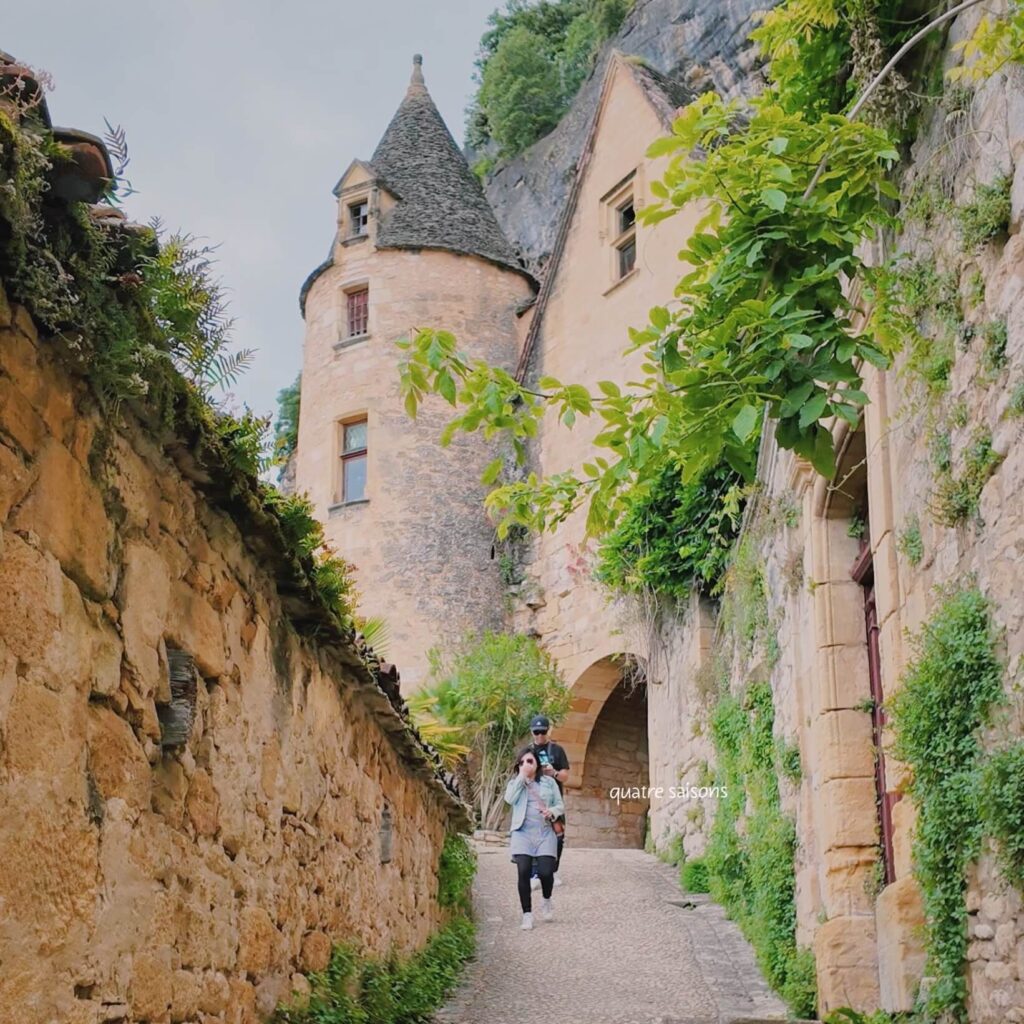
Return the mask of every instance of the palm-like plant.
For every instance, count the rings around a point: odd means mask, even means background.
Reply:
[[[498,829],[505,813],[502,793],[518,747],[528,738],[530,718],[541,710],[555,722],[568,712],[570,696],[550,658],[531,637],[488,632],[477,638],[469,638],[447,662],[436,650],[431,652],[433,683],[416,695],[410,703],[415,720],[431,727],[431,719],[447,730],[442,738],[468,749],[462,762],[470,772],[474,805],[482,828]]]

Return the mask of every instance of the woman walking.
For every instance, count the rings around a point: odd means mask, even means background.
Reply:
[[[537,757],[529,747],[519,753],[515,765],[516,773],[507,784],[504,799],[512,808],[510,847],[511,860],[517,865],[518,889],[523,914],[522,929],[533,929],[532,899],[530,878],[535,861],[543,898],[540,915],[545,922],[554,919],[551,897],[557,852],[557,837],[553,823],[564,814],[564,805],[557,784],[539,769]]]

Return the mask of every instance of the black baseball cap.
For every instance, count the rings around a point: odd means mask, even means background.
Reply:
[[[550,727],[550,721],[546,716],[540,715],[536,715],[532,720],[530,724],[531,731],[547,731]]]

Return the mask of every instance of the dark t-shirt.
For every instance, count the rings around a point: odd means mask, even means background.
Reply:
[[[540,745],[533,743],[530,748],[534,753],[542,767],[549,762],[556,771],[569,769],[570,765],[564,749],[558,744],[552,741]],[[555,779],[561,793],[564,789],[561,781]]]

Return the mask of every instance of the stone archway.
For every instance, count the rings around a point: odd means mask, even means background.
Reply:
[[[566,796],[570,840],[574,845],[594,847],[642,848],[648,804],[647,799],[612,799],[612,788],[649,787],[649,774],[646,684],[636,681],[636,673],[625,671],[633,661],[627,656],[611,656],[600,659],[584,671],[572,687],[573,700],[567,720],[555,737],[565,748],[572,768]]]

